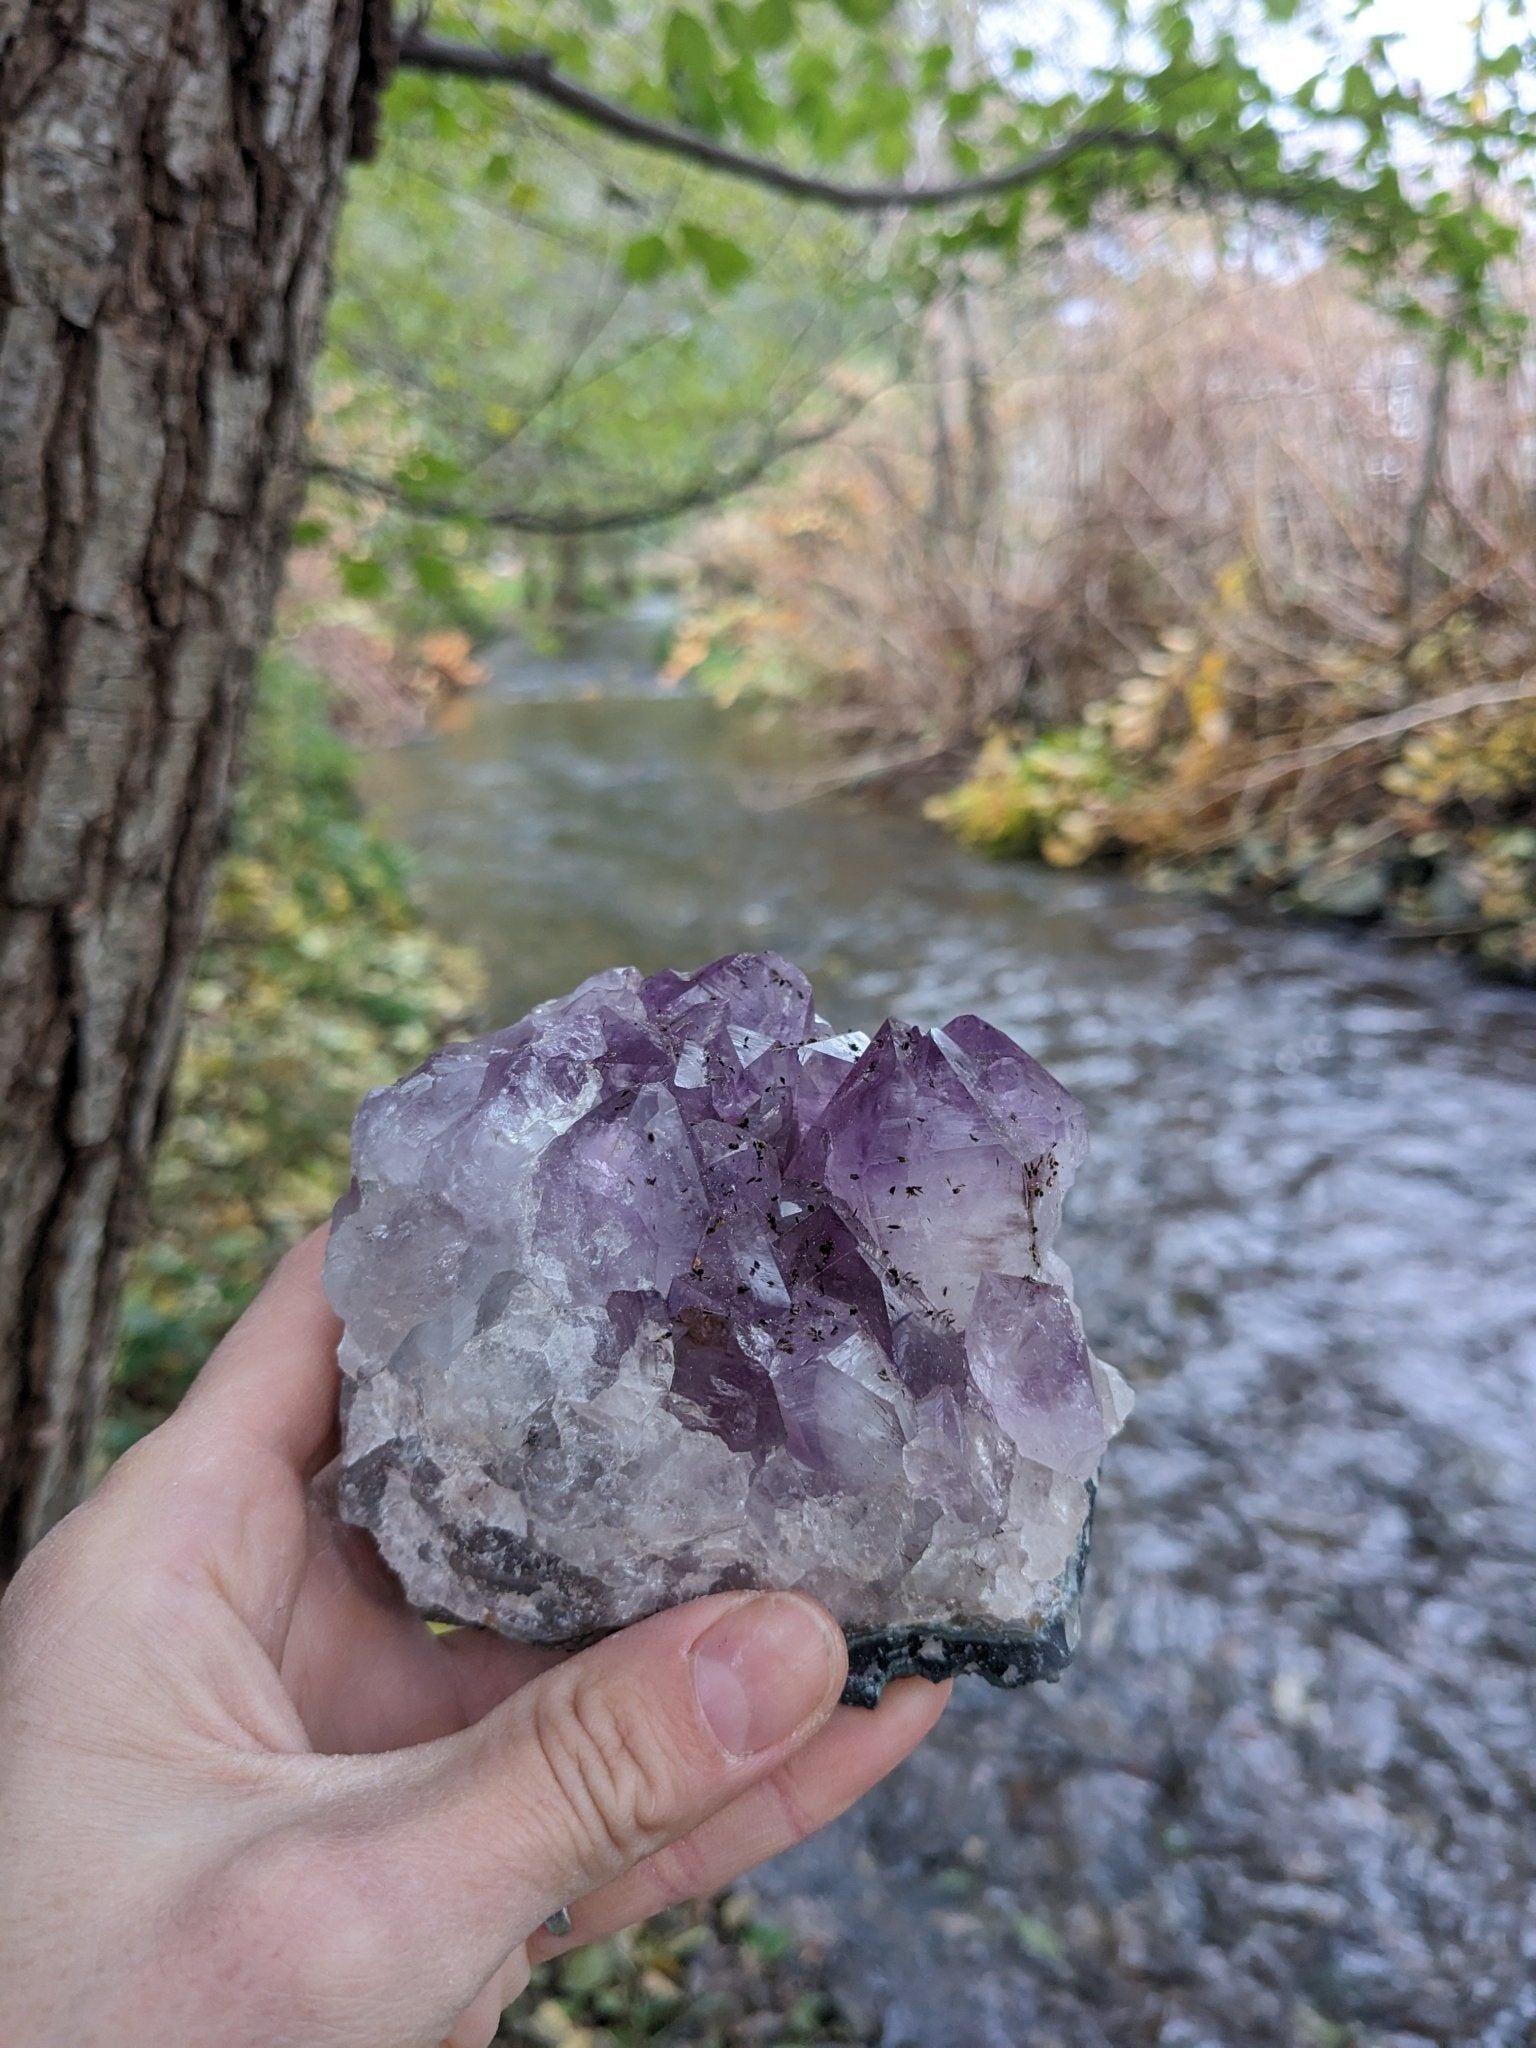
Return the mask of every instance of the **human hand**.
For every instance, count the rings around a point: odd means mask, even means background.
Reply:
[[[335,1522],[313,1480],[334,1451],[336,1323],[321,1295],[319,1235],[289,1255],[170,1420],[136,1447],[26,1562],[0,1608],[0,2029],[10,2048],[484,2048],[536,1959],[715,1889],[833,1818],[908,1753],[938,1717],[946,1692],[917,1679],[891,1688],[877,1712],[835,1707],[846,1667],[840,1631],[813,1602],[778,1593],[718,1595],[658,1616],[567,1659],[468,1630],[436,1636],[408,1611],[365,1539]],[[542,1923],[569,1904],[573,1933],[556,1941]]]

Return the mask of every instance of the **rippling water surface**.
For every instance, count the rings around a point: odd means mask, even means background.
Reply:
[[[1320,930],[1250,921],[1106,880],[981,863],[914,819],[845,801],[786,808],[775,789],[788,743],[706,703],[656,689],[641,638],[614,631],[558,662],[505,649],[459,728],[370,764],[377,806],[419,850],[436,923],[482,948],[500,1018],[615,962],[690,965],[743,945],[777,947],[802,963],[840,1026],[981,1011],[1043,1057],[1086,1102],[1095,1139],[1064,1234],[1091,1334],[1139,1386],[1140,1406],[1105,1475],[1082,1653],[1060,1686],[1012,1696],[964,1685],[930,1748],[859,1812],[763,1876],[772,1912],[826,1943],[838,1994],[882,2048],[1198,2048],[1225,2043],[1321,2048],[1536,2042],[1536,999],[1473,984],[1455,965]]]

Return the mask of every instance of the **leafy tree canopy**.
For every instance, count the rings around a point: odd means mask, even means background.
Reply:
[[[1490,272],[1514,244],[1501,189],[1527,177],[1534,116],[1527,89],[1534,51],[1521,0],[1500,10],[1501,34],[1484,6],[1465,76],[1428,85],[1400,76],[1394,35],[1375,31],[1372,0],[1320,17],[1296,0],[1213,7],[1188,0],[1082,0],[1071,36],[1030,37],[1039,15],[1010,5],[908,10],[891,0],[713,0],[637,19],[616,0],[582,0],[559,15],[493,0],[454,0],[405,43],[405,60],[452,62],[454,50],[507,59],[522,91],[559,100],[558,81],[601,86],[583,117],[600,126],[617,108],[735,148],[737,176],[761,178],[767,159],[788,168],[853,167],[898,188],[827,179],[803,194],[843,208],[909,206],[959,183],[933,244],[937,253],[974,244],[1009,250],[1043,228],[1083,229],[1107,201],[1142,207],[1187,197],[1279,204],[1319,223],[1371,278],[1456,286],[1465,325],[1486,323]],[[638,275],[694,260],[723,289],[745,276],[752,253],[709,258],[680,222],[675,232],[636,238]],[[997,186],[969,205],[964,181]],[[1298,83],[1274,83],[1309,55]]]
[[[976,265],[1005,265],[1132,212],[1181,206],[1286,220],[1351,264],[1365,288],[1410,323],[1438,328],[1448,350],[1497,367],[1518,348],[1521,326],[1498,291],[1531,182],[1533,44],[1521,1],[1478,23],[1463,77],[1427,85],[1404,76],[1394,36],[1375,30],[1371,0],[1329,23],[1294,0],[1244,0],[1233,8],[1166,0],[1083,0],[1065,29],[1013,5],[908,5],[889,0],[443,0],[404,34],[378,162],[360,176],[348,224],[322,398],[320,462],[354,499],[363,483],[428,596],[452,588],[455,556],[475,553],[499,527],[541,534],[627,528],[722,494],[836,419],[896,363],[914,311]],[[361,587],[389,573],[362,552],[351,572]],[[825,383],[836,362],[863,368],[841,392]]]

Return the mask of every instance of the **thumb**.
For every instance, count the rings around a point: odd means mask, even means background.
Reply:
[[[545,1672],[464,1733],[416,1754],[424,1773],[399,1802],[380,1846],[396,1898],[406,1895],[416,1928],[452,1945],[479,1982],[553,1913],[688,1833],[803,1744],[826,1721],[847,1674],[843,1633],[821,1607],[798,1594],[762,1593],[712,1597],[646,1620]]]

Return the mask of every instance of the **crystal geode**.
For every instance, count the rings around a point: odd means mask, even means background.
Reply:
[[[1007,1036],[971,1015],[934,1032],[887,1022],[872,1039],[831,1031],[799,970],[775,955],[740,954],[690,974],[612,969],[498,1034],[442,1050],[406,1079],[367,1098],[354,1127],[354,1184],[335,1212],[326,1287],[345,1324],[343,1515],[369,1530],[419,1609],[544,1644],[578,1644],[671,1604],[724,1588],[800,1588],[826,1603],[850,1639],[849,1698],[872,1704],[890,1676],[974,1671],[1003,1686],[1056,1675],[1071,1653],[1097,1463],[1129,1404],[1120,1376],[1090,1356],[1055,1239],[1065,1193],[1085,1149],[1084,1117],[1072,1096]]]

